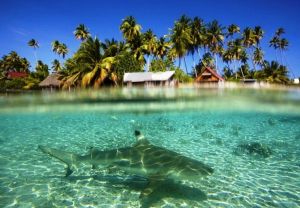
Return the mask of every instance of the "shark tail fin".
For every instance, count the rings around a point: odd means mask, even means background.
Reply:
[[[66,172],[66,177],[72,174],[73,172],[72,168],[78,163],[78,160],[80,156],[73,153],[68,152],[60,150],[58,150],[53,148],[49,148],[44,146],[39,145],[38,147],[42,152],[47,154],[59,160],[67,165]]]

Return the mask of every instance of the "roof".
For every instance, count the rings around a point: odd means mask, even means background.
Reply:
[[[10,78],[16,78],[27,77],[28,75],[28,73],[24,72],[19,72],[11,71],[7,73],[7,77]]]
[[[47,77],[40,83],[39,82],[39,86],[43,87],[54,86],[55,86],[59,87],[61,83],[60,79],[59,81],[58,79],[59,75],[57,73],[53,73],[51,74]]]
[[[217,72],[212,69],[208,67],[206,67],[204,71],[203,71],[201,75],[200,73],[200,77],[202,75],[206,76],[204,75],[207,75],[207,70],[213,75],[219,79],[219,80],[224,81],[224,77],[223,79]]]
[[[154,81],[164,81],[168,80],[174,75],[175,71],[168,71],[164,72],[143,72],[125,73],[124,76],[123,81],[126,82],[137,82]]]

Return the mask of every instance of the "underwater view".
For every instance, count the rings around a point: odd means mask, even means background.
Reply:
[[[0,207],[179,207],[282,207],[293,208],[300,207],[300,89],[271,90],[255,89],[201,89],[187,88],[185,89],[116,89],[93,91],[27,94],[23,95],[0,95]]]

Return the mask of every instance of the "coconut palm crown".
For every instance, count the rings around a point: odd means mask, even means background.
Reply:
[[[89,37],[90,37],[90,34],[87,27],[83,24],[79,24],[76,28],[74,32],[75,38],[79,40],[84,41]]]

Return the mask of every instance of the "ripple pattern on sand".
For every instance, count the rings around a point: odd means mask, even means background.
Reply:
[[[214,171],[213,175],[197,181],[181,181],[186,185],[197,188],[207,195],[207,200],[195,200],[167,197],[153,203],[153,207],[300,207],[300,144],[298,140],[300,127],[299,118],[292,117],[290,123],[288,115],[267,114],[261,113],[206,112],[130,113],[111,114],[79,112],[57,113],[7,114],[0,115],[0,207],[141,207],[141,202],[139,198],[140,191],[124,187],[119,184],[111,184],[104,180],[95,180],[94,175],[110,175],[105,169],[92,170],[89,166],[84,166],[73,173],[75,178],[64,178],[64,165],[58,161],[45,155],[37,149],[37,145],[43,145],[83,154],[87,152],[90,147],[105,149],[128,146],[134,144],[133,130],[140,129],[153,144],[167,148],[203,162],[213,167]],[[238,155],[233,152],[240,143],[253,141],[263,143],[272,149],[272,154],[268,159],[245,154]],[[121,176],[126,174],[120,171]]]

